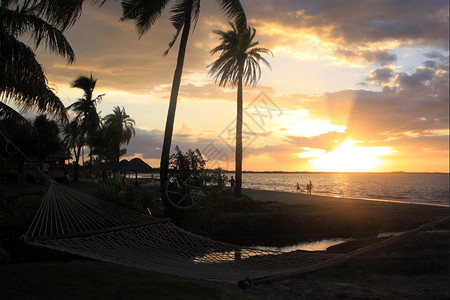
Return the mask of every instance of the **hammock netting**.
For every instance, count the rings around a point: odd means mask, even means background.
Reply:
[[[129,210],[76,191],[51,181],[49,189],[30,227],[24,237],[25,242],[31,244],[98,260],[155,272],[197,279],[234,283],[238,282],[239,286],[243,288],[258,284],[279,280],[338,265],[348,261],[359,255],[370,252],[396,242],[420,231],[434,226],[449,219],[448,215],[442,219],[428,223],[404,233],[370,245],[349,253],[339,254],[331,254],[324,251],[311,252],[301,251],[285,252],[254,247],[245,247],[221,242],[194,234],[177,227],[167,219],[161,219]]]
[[[217,241],[191,233],[177,227],[167,219],[160,219],[126,209],[52,182],[34,219],[24,238],[27,243],[98,260],[150,271],[191,278],[234,283],[243,278],[265,277],[278,273],[292,272],[303,266],[318,263],[336,256],[322,252],[297,251],[286,253],[279,251],[262,249],[254,247],[244,247]]]

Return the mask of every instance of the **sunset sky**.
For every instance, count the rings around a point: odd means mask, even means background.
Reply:
[[[256,29],[256,41],[273,52],[273,56],[265,56],[273,69],[262,66],[262,76],[257,86],[244,88],[244,170],[263,171],[376,171],[449,172],[449,1],[433,0],[411,0],[407,1],[381,0],[348,1],[322,0],[301,1],[297,0],[241,0],[247,15],[248,25]],[[150,30],[139,40],[133,22],[119,22],[121,14],[120,1],[111,0],[101,8],[85,5],[81,19],[65,34],[76,53],[76,62],[70,66],[62,59],[42,49],[38,50],[38,60],[45,68],[49,82],[67,106],[82,96],[82,90],[70,88],[70,83],[79,75],[92,75],[99,80],[93,95],[106,94],[98,107],[102,117],[112,112],[113,106],[122,106],[136,122],[136,135],[127,146],[127,158],[138,156],[158,168],[171,84],[178,47],[178,42],[167,56],[162,56],[175,31],[169,23],[170,5]],[[208,74],[208,65],[218,58],[208,52],[220,43],[213,30],[228,30],[229,26],[216,1],[203,0],[198,23],[194,32],[190,35],[176,114],[172,149],[177,145],[184,151],[198,148],[209,160],[209,166],[234,170],[234,125],[236,113],[236,89],[220,88]]]

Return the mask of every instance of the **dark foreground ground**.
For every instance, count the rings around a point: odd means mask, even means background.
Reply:
[[[12,259],[16,262],[0,265],[0,299],[449,299],[450,291],[450,220],[437,226],[418,233],[399,242],[355,258],[344,264],[304,275],[254,286],[243,291],[234,285],[187,279],[143,271],[56,253],[42,253],[42,249],[27,249],[21,252],[33,256]],[[378,241],[376,237],[380,232],[394,232],[407,231],[427,222],[449,216],[449,208],[343,199],[281,193],[246,191],[254,199],[265,202],[270,201],[266,210],[247,215],[230,214],[219,238],[237,241],[241,238],[242,243],[252,244],[255,240],[275,244],[286,243],[291,238],[298,241],[334,237],[355,237],[352,242],[332,247],[328,251],[347,253]],[[2,230],[24,231],[17,222],[2,227]],[[30,246],[16,245],[17,249]],[[277,240],[277,235],[285,235]]]

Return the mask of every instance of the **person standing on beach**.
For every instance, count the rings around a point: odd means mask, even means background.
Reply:
[[[43,173],[46,175],[50,174],[49,173],[49,164],[45,162],[44,164],[43,162],[42,169]]]
[[[297,193],[300,192],[300,186],[298,182],[297,183]]]
[[[231,186],[231,190],[234,191],[235,187],[235,180],[232,175],[231,178],[229,181]]]
[[[307,191],[311,196],[313,185],[311,181],[310,181],[306,186]]]

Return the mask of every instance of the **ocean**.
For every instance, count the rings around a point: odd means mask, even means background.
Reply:
[[[330,173],[258,173],[243,173],[243,188],[261,190],[291,192],[297,192],[297,182],[306,193],[306,185],[310,180],[313,185],[313,194],[327,196],[403,202],[445,206],[449,207],[450,187],[450,175],[446,173]],[[152,174],[140,174],[139,178],[149,178],[153,176],[158,179],[160,174],[154,173]],[[225,173],[229,179],[235,173]]]
[[[433,173],[421,174],[423,173],[243,173],[243,188],[263,190],[291,192],[297,192],[297,181],[302,189],[306,191],[306,185],[310,180],[313,185],[313,194],[326,196],[341,197],[394,201],[438,205],[449,206],[449,201],[450,179],[449,174]],[[227,174],[229,178],[232,174]]]

